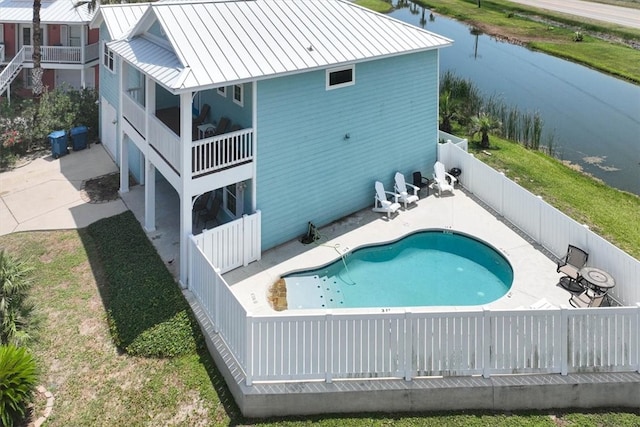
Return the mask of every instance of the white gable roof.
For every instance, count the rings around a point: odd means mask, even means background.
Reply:
[[[143,70],[171,91],[178,92],[191,89],[220,86],[293,73],[444,47],[452,44],[451,40],[411,25],[357,6],[347,0],[264,0],[212,1],[197,1],[160,2],[150,4],[147,13],[132,30],[128,38],[113,42],[108,45],[127,61]],[[159,22],[168,41],[164,43],[156,37],[144,33],[151,22],[150,17]]]
[[[149,3],[137,3],[133,4],[122,4],[100,5],[99,9],[91,23],[91,27],[96,28],[104,21],[111,40],[119,39],[126,35],[134,26],[148,8]]]
[[[72,0],[42,0],[40,14],[41,23],[46,24],[72,24],[89,23],[94,12],[90,12],[86,3],[76,7],[76,3]],[[0,23],[31,23],[33,20],[33,0],[0,0]]]

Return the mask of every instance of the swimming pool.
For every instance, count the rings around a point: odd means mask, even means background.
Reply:
[[[466,235],[445,230],[431,230],[414,233],[392,243],[360,248],[321,268],[285,275],[288,309],[328,308],[401,307],[422,306],[462,306],[486,304],[496,300],[507,293],[513,281],[513,271],[507,259],[488,244]]]

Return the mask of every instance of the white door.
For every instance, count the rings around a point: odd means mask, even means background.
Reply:
[[[117,132],[116,121],[116,110],[106,99],[102,98],[101,107],[101,125],[100,134],[101,141],[106,150],[117,163],[118,159],[117,154],[117,143],[116,136]]]

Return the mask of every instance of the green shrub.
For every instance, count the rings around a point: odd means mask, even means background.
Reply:
[[[97,222],[88,227],[89,234],[94,240],[105,270],[107,280],[106,303],[109,326],[115,345],[132,355],[156,357],[171,357],[190,353],[196,351],[196,340],[194,332],[198,327],[189,307],[178,286],[132,213],[127,212]]]
[[[99,115],[98,94],[96,90],[88,88],[77,90],[62,86],[51,91],[45,90],[37,103],[30,99],[26,99],[9,105],[7,101],[0,100],[0,166],[4,163],[4,168],[10,167],[15,157],[30,151],[49,148],[48,136],[52,131],[59,130],[69,131],[72,127],[83,125],[88,127],[90,141],[97,138]]]
[[[573,35],[573,41],[575,42],[579,42],[583,41],[583,36],[582,32],[578,31],[575,31]]]
[[[25,416],[25,407],[29,402],[37,380],[36,362],[24,347],[7,346],[0,346],[0,424],[8,427],[13,426],[14,422],[18,422]]]
[[[4,250],[0,250],[0,345],[15,344],[20,345],[26,343],[30,337],[28,333],[33,306],[27,298],[32,285],[30,274],[32,268],[27,265],[25,261],[14,259]]]

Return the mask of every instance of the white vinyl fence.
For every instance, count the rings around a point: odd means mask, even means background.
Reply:
[[[251,315],[236,298],[228,285],[202,252],[195,238],[190,241],[191,277],[189,286],[244,373],[247,385],[261,381],[326,380],[357,378],[402,378],[409,380],[418,376],[450,376],[534,373],[609,372],[630,372],[640,370],[639,336],[640,320],[640,303],[633,307],[608,307],[585,309],[566,308],[546,310],[519,309],[515,310],[472,309],[448,313],[423,310],[394,309],[378,313],[344,313]]]
[[[219,269],[221,274],[241,266],[247,266],[250,262],[261,259],[261,213],[258,209],[253,215],[244,215],[239,219],[205,231],[194,237],[195,242],[208,259]]]
[[[439,145],[439,158],[449,168],[456,167],[462,170],[460,181],[463,186],[491,208],[558,258],[565,255],[569,244],[577,246],[589,253],[588,265],[600,268],[610,273],[616,281],[616,286],[608,293],[622,305],[633,305],[640,302],[640,262],[593,232],[586,226],[577,222],[490,167],[455,145],[447,143]]]
[[[455,376],[536,373],[613,372],[640,371],[640,305],[638,295],[639,262],[482,163],[451,143],[439,146],[441,158],[447,167],[459,167],[462,171],[461,182],[466,188],[557,256],[563,255],[569,243],[585,248],[590,254],[589,263],[608,270],[616,279],[615,297],[627,306],[621,307],[494,310],[473,308],[452,312],[432,312],[427,308],[397,309],[351,313],[341,310],[337,312],[253,315],[243,307],[220,274],[240,262],[240,254],[245,253],[244,262],[256,256],[234,247],[249,236],[259,236],[259,211],[254,221],[243,218],[244,227],[258,227],[238,238],[240,223],[231,223],[205,238],[201,235],[190,240],[190,275],[189,286],[244,373],[246,384],[265,381],[324,380],[359,378],[403,378],[407,380],[420,376]],[[260,249],[259,241],[251,246]]]

